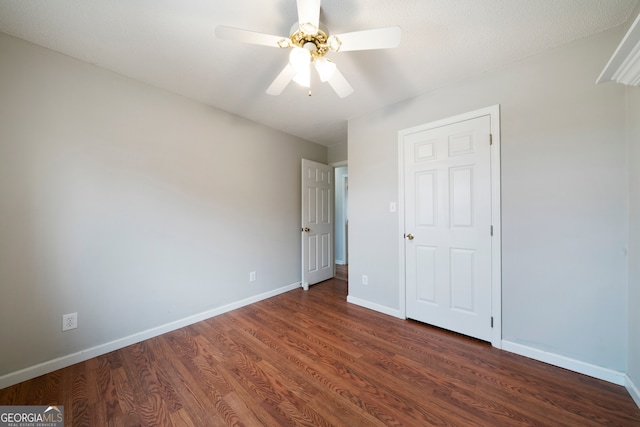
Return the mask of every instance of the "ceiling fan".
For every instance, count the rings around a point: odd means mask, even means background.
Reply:
[[[266,92],[271,95],[279,95],[292,80],[304,87],[310,88],[311,67],[313,63],[322,82],[327,82],[341,98],[351,94],[354,90],[337,68],[336,64],[326,57],[327,53],[334,52],[393,48],[399,46],[401,35],[400,27],[396,26],[331,35],[320,21],[320,0],[297,0],[298,21],[293,26],[288,37],[277,36],[226,26],[218,26],[215,31],[217,38],[286,49],[290,49],[289,62],[275,79]]]

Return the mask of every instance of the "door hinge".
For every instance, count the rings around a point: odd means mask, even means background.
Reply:
[[[494,319],[492,315],[491,320],[491,328],[495,327],[494,326]]]
[[[493,236],[494,234],[494,229],[492,224],[490,227],[490,235]]]
[[[493,141],[492,134],[489,135],[490,139],[489,137],[490,141],[490,145],[494,144],[493,143]]]

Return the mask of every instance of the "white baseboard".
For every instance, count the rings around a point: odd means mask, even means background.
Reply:
[[[640,389],[636,386],[628,375],[625,375],[625,386],[631,396],[639,408],[640,408]]]
[[[341,265],[346,265],[346,262],[343,260],[337,260],[337,258],[334,262],[336,263],[334,264]]]
[[[502,349],[510,352],[566,369],[619,385],[624,386],[626,374],[606,368],[605,368],[585,362],[542,350],[503,340],[502,343]]]
[[[364,300],[351,296],[347,296],[347,302],[369,309],[401,319],[406,319],[399,310],[384,306]]]
[[[248,305],[298,288],[302,285],[298,282],[223,306],[156,327],[75,353],[67,355],[51,360],[11,373],[0,376],[0,389],[37,377],[110,352],[175,330]]]

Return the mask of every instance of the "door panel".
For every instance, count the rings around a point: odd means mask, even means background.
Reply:
[[[451,217],[450,221],[453,228],[458,227],[471,227],[473,224],[473,202],[472,198],[473,192],[473,168],[466,166],[464,167],[450,169],[450,176],[449,180],[450,184],[451,206],[450,213]]]
[[[406,311],[408,317],[484,340],[491,340],[491,195],[490,116],[484,116],[447,125],[403,135],[405,199],[405,231],[413,236],[412,240],[405,240]]]
[[[334,231],[333,216],[333,193],[334,189],[333,174],[333,167],[303,159],[302,164],[302,286],[306,289],[311,285],[332,278],[334,273],[333,235]]]
[[[416,299],[421,302],[425,303],[436,304],[437,300],[436,295],[437,288],[436,287],[435,267],[436,261],[436,247],[420,246],[415,249],[416,255],[416,265],[418,268],[417,276],[416,280],[420,285],[416,287],[417,294]]]
[[[474,297],[475,293],[474,266],[474,260],[475,250],[462,249],[450,248],[450,264],[451,268],[450,272],[451,282],[451,308],[466,311],[470,313],[475,313]]]
[[[417,226],[426,227],[435,226],[436,213],[437,209],[437,202],[436,198],[437,190],[437,175],[434,171],[418,172],[416,178],[416,199],[417,205],[416,220]]]

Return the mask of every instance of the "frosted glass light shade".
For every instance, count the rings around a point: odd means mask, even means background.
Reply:
[[[296,47],[291,50],[290,55],[290,63],[296,71],[298,73],[306,68],[308,68],[311,61],[311,53],[306,49],[300,47]]]
[[[328,81],[335,73],[336,69],[336,65],[328,59],[324,58],[319,58],[315,60],[315,67],[317,71],[321,81],[324,82]]]
[[[310,74],[311,54],[309,50],[299,47],[291,49],[290,58],[290,63],[296,73],[293,80],[300,85],[306,87],[310,87]]]

